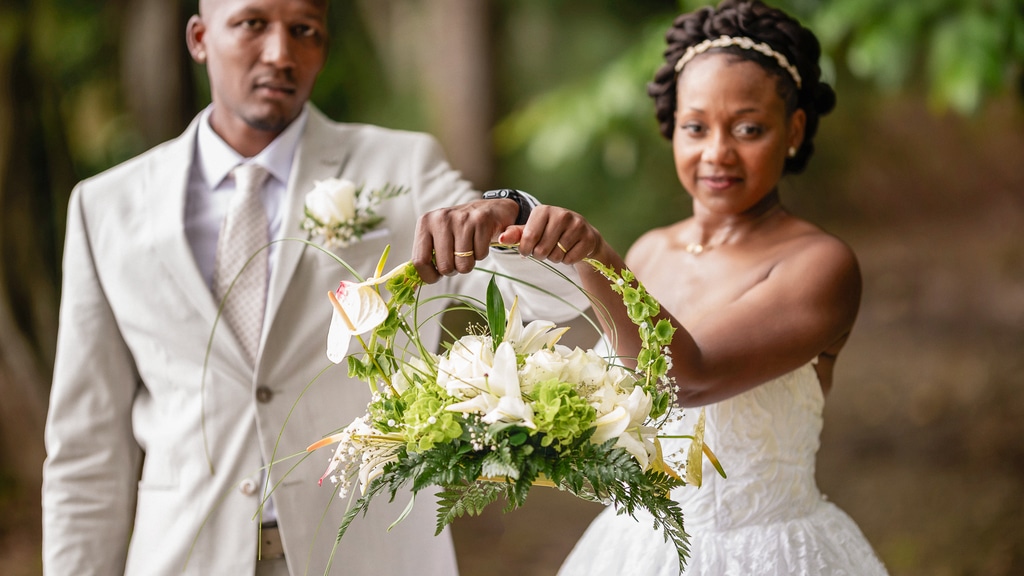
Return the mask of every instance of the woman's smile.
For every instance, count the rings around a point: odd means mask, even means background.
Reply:
[[[732,187],[742,182],[742,178],[736,176],[716,175],[709,175],[707,176],[699,176],[698,179],[703,186],[713,191],[722,191]]]

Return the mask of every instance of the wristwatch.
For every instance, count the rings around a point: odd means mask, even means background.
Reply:
[[[518,215],[514,225],[524,225],[528,219],[532,209],[532,205],[523,192],[512,189],[497,189],[484,192],[483,199],[509,199],[513,200],[517,203],[519,208]]]

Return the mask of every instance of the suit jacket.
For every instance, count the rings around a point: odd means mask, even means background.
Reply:
[[[181,136],[77,185],[69,205],[57,355],[46,434],[47,459],[44,465],[44,566],[47,574],[252,574],[256,560],[261,464],[275,462],[269,476],[288,564],[293,574],[323,574],[347,503],[334,496],[330,485],[316,486],[331,453],[328,449],[305,456],[304,447],[363,413],[369,396],[366,383],[348,380],[344,365],[334,367],[324,356],[331,309],[325,294],[350,275],[327,254],[298,241],[282,241],[273,266],[259,354],[253,367],[226,323],[212,331],[218,306],[196,265],[183,229],[187,178],[195,154],[196,120]],[[392,265],[410,255],[417,218],[428,210],[480,197],[447,163],[437,143],[428,135],[330,121],[313,107],[296,154],[283,209],[285,237],[306,238],[299,226],[305,195],[317,180],[338,176],[374,188],[388,182],[410,187],[410,194],[384,202],[378,211],[385,221],[360,242],[337,253],[364,276],[370,275],[385,245],[392,244]],[[449,532],[435,538],[434,498],[422,493],[411,515],[389,532],[409,498],[374,502],[367,517],[356,520],[334,554],[332,574],[457,574]],[[585,302],[573,287],[516,255],[496,255],[481,263],[521,277],[535,277],[582,308]],[[428,293],[483,293],[487,274],[470,274],[444,280],[428,288]],[[520,299],[526,313],[558,321],[575,315],[571,307],[532,296]],[[440,328],[428,325],[422,333],[427,346],[437,345]],[[505,295],[525,288],[506,282]]]

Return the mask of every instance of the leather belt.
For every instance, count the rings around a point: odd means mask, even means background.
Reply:
[[[284,558],[284,550],[278,526],[275,521],[275,523],[263,525],[260,530],[260,546],[258,552],[258,560],[262,561],[273,560]]]

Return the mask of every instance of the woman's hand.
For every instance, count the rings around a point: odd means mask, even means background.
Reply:
[[[555,263],[575,264],[607,247],[600,233],[578,213],[560,207],[544,205],[533,208],[526,225],[514,225],[518,212],[518,205],[513,200],[480,200],[456,206],[434,210],[423,215],[417,225],[412,261],[422,279],[428,283],[437,282],[441,277],[473,271],[476,261],[486,258],[493,242],[509,245],[517,245],[520,254]]]
[[[529,219],[525,225],[507,227],[498,238],[498,243],[512,245],[518,244],[520,254],[555,263],[574,264],[581,262],[585,258],[596,255],[605,247],[604,239],[597,230],[584,218],[579,214],[567,209],[549,205],[542,205],[533,209]]]

